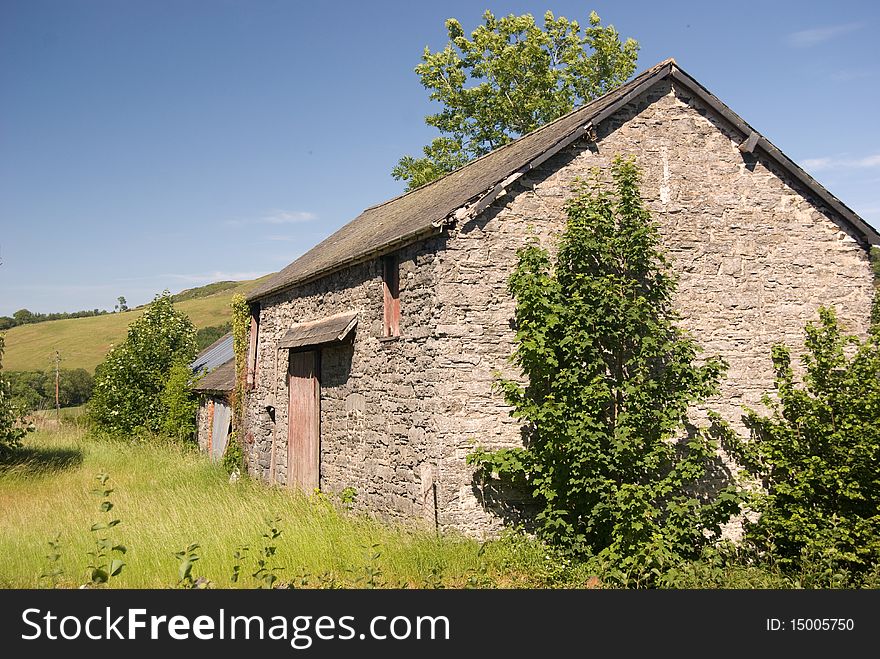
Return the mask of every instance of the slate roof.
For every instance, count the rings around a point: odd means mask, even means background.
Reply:
[[[231,391],[234,387],[234,355],[232,334],[228,333],[203,350],[190,365],[194,374],[207,373],[197,381],[193,387],[194,391]]]
[[[650,68],[615,90],[509,143],[441,178],[388,201],[366,209],[357,217],[249,293],[248,300],[255,301],[286,288],[324,275],[343,266],[358,262],[436,231],[453,213],[487,193],[513,174],[525,171],[587,132],[591,124],[595,126],[666,76],[688,88],[744,133],[743,144],[749,143],[748,150],[760,150],[774,160],[836,212],[861,240],[869,244],[880,244],[880,235],[853,212],[701,85],[682,70],[672,58]]]
[[[230,392],[234,389],[235,379],[235,374],[234,359],[229,360],[197,380],[193,387],[193,391],[218,392]]]

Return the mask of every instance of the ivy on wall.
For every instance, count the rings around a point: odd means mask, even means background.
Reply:
[[[245,297],[240,294],[234,294],[231,301],[233,346],[235,367],[235,379],[234,386],[231,396],[232,420],[232,433],[222,460],[222,464],[227,471],[232,473],[237,469],[243,473],[245,465],[242,434],[244,402],[246,391],[246,382],[248,339],[251,317],[250,311]]]

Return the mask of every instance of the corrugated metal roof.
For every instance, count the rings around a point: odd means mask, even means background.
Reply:
[[[297,325],[289,330],[278,343],[278,347],[289,349],[302,347],[324,345],[342,342],[354,328],[357,322],[357,313],[344,313],[314,321]]]
[[[226,363],[234,357],[233,344],[233,338],[231,332],[216,341],[201,352],[191,364],[191,367],[194,373],[208,372]]]
[[[286,288],[327,274],[339,268],[428,234],[453,213],[486,192],[511,175],[560,145],[589,123],[598,124],[651,85],[670,75],[696,93],[749,136],[752,130],[741,118],[680,69],[672,58],[652,67],[622,86],[538,129],[509,143],[441,178],[381,204],[371,207],[248,294],[248,300],[255,301]],[[880,244],[880,235],[763,137],[758,142],[759,148],[802,182],[841,216],[869,244]]]

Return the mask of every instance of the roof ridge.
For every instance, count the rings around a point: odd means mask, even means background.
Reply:
[[[856,238],[871,244],[880,244],[880,234],[756,131],[700,83],[689,76],[673,58],[668,58],[644,71],[630,81],[485,155],[430,183],[368,208],[247,294],[248,300],[255,301],[293,285],[325,276],[335,269],[355,264],[421,236],[434,235],[449,215],[479,197],[474,212],[479,212],[497,196],[500,182],[510,175],[538,165],[581,136],[591,123],[597,126],[661,80],[668,79],[689,89],[748,138],[740,146],[742,151],[758,148],[816,195],[838,216]]]
[[[531,131],[469,162],[455,170],[424,185],[369,207],[264,282],[247,293],[248,300],[253,301],[273,293],[293,283],[297,276],[292,274],[295,265],[307,262],[320,250],[350,243],[352,234],[366,240],[373,251],[389,244],[385,235],[390,231],[400,237],[399,230],[392,227],[402,221],[396,215],[403,213],[405,218],[424,214],[424,209],[419,209],[423,199],[431,201],[433,195],[439,195],[443,202],[455,203],[440,216],[432,217],[429,224],[412,229],[406,236],[411,236],[435,226],[434,222],[447,216],[463,203],[489,190],[511,172],[492,180],[482,170],[486,169],[486,162],[498,161],[501,167],[506,159],[516,159],[520,150],[530,151],[532,143],[548,142],[534,156],[553,148],[568,135],[601,114],[602,109],[617,102],[659,75],[674,72],[673,58],[668,58],[640,73],[631,80]],[[470,176],[462,172],[474,172],[480,184],[479,189],[473,183]],[[332,266],[325,264],[312,268],[313,275]],[[365,227],[361,225],[371,216],[381,216]],[[388,208],[389,220],[383,222],[381,217]],[[434,215],[439,209],[427,209]],[[338,257],[334,257],[334,263],[341,263]],[[559,138],[560,125],[564,134]],[[461,194],[468,191],[466,200]],[[364,252],[362,246],[357,253]]]
[[[556,124],[597,103],[611,94],[616,93],[625,86],[656,73],[665,66],[670,64],[677,65],[674,58],[670,57],[640,73],[631,79],[595,98],[580,105],[531,131],[520,136],[494,149],[427,183],[414,189],[405,191],[399,195],[367,207],[362,212],[376,209],[409,195],[417,191],[423,190],[489,156],[502,151],[515,144],[524,138],[543,132]]]

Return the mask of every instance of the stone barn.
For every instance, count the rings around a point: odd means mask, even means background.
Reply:
[[[232,333],[222,337],[202,351],[190,365],[197,378],[192,390],[199,396],[199,405],[197,413],[197,438],[200,449],[216,461],[221,458],[226,448],[231,430],[231,413],[230,396],[234,387],[235,375]]]
[[[854,333],[866,332],[873,289],[868,247],[880,241],[877,232],[670,59],[649,69],[621,87],[427,185],[370,208],[250,293],[252,315],[245,422],[245,447],[253,477],[309,491],[355,488],[359,506],[386,518],[423,518],[426,523],[479,536],[498,530],[501,520],[482,499],[464,459],[476,444],[492,448],[519,444],[520,429],[493,385],[496,372],[511,374],[514,302],[505,288],[519,249],[531,235],[550,247],[565,223],[564,202],[572,193],[572,183],[597,167],[606,169],[617,154],[634,155],[643,175],[642,192],[658,223],[679,281],[676,306],[707,354],[719,354],[731,365],[720,396],[710,404],[730,421],[739,422],[742,405],[759,407],[762,394],[772,390],[771,346],[778,341],[801,346],[803,327],[821,305],[834,305],[842,322]]]

